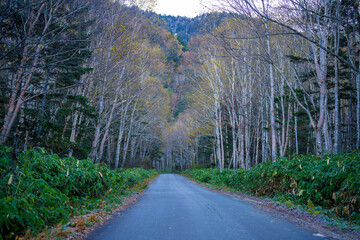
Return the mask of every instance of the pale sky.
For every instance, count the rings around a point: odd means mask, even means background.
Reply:
[[[194,17],[204,12],[204,10],[200,3],[200,0],[157,0],[158,3],[155,12],[162,14],[177,16],[181,16]]]

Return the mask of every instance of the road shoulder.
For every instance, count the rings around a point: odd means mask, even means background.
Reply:
[[[303,228],[319,234],[324,236],[329,237],[336,239],[349,240],[353,240],[360,239],[360,232],[353,230],[342,230],[336,227],[328,225],[324,219],[326,216],[320,214],[316,216],[309,213],[296,208],[291,208],[287,207],[284,203],[274,201],[270,199],[265,199],[241,193],[229,191],[223,189],[219,189],[203,183],[196,181],[185,176],[181,175],[182,176],[193,183],[205,189],[219,193],[245,201],[252,204],[256,208],[262,211],[285,219],[290,222],[294,223]]]
[[[64,239],[69,240],[79,240],[86,239],[92,232],[117,216],[122,214],[122,212],[126,211],[137,203],[139,199],[142,195],[148,188],[150,184],[158,178],[158,176],[156,176],[147,183],[147,187],[141,191],[135,192],[129,196],[124,198],[122,203],[118,207],[113,209],[109,212],[104,210],[96,210],[89,214],[74,217],[71,221],[72,223],[77,222],[83,223],[89,221],[90,221],[94,224],[90,226],[86,226],[85,224],[81,224],[82,226],[75,225],[75,231]]]

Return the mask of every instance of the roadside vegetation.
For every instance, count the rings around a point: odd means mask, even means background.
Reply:
[[[194,18],[167,16],[154,13],[156,0],[7,0],[0,3],[0,240],[23,235],[33,236],[56,225],[67,224],[75,216],[83,216],[98,210],[110,211],[131,193],[145,187],[150,179],[160,172],[180,172],[187,169],[183,174],[193,179],[218,187],[283,201],[290,208],[298,204],[306,207],[313,214],[324,211],[346,219],[355,224],[360,225],[360,60],[360,1],[320,0],[259,0],[217,0],[213,11]],[[195,169],[203,165],[218,169]],[[155,168],[157,172],[140,168]]]
[[[13,149],[3,146],[0,149],[0,239],[10,239],[20,235],[24,235],[26,231],[32,235],[40,232],[51,226],[68,223],[72,217],[87,214],[95,210],[111,211],[121,203],[123,198],[146,187],[149,179],[154,177],[158,174],[152,170],[136,169],[110,170],[104,165],[94,164],[89,160],[78,160],[74,158],[61,158],[57,155],[47,152],[41,148],[36,148],[25,151],[18,155],[16,171],[9,171],[12,167],[11,155]]]
[[[210,184],[211,186],[238,192],[242,192],[260,197],[268,197],[285,202],[286,206],[291,208],[297,205],[305,205],[310,213],[314,214],[325,213],[342,217],[356,225],[360,225],[360,157],[358,153],[350,154],[333,154],[324,156],[324,158],[320,158],[313,155],[295,155],[289,158],[281,158],[275,163],[268,162],[259,164],[249,170],[244,169],[234,170],[225,170],[221,173],[218,169],[210,169],[210,168],[187,170],[183,172],[183,175],[202,183]]]

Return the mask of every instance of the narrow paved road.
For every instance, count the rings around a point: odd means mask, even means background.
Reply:
[[[282,239],[287,240],[328,239],[317,237],[313,233],[303,229],[294,224],[258,210],[249,203],[242,200],[207,190],[189,181],[183,177],[178,175],[164,175],[159,176],[142,195],[137,203],[97,229],[93,233],[88,236],[87,240],[114,240],[118,239],[131,240],[144,239],[163,240],[211,240],[234,239],[239,240],[243,239],[250,240],[278,240]]]

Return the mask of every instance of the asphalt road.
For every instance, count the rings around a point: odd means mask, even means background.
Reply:
[[[136,204],[116,216],[88,236],[87,240],[115,240],[119,239],[130,240],[146,239],[163,240],[212,240],[232,239],[241,240],[278,240],[282,239],[287,240],[328,239],[322,237],[318,237],[313,233],[274,215],[266,213],[258,209],[251,204],[243,200],[207,190],[189,181],[184,176],[165,174],[159,176],[142,195]]]

